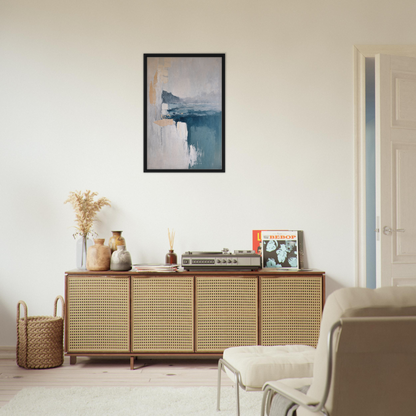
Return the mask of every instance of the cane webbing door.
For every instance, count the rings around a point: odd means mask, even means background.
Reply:
[[[129,288],[130,277],[86,276],[69,276],[67,282],[67,335],[67,344],[68,352],[128,352],[130,335],[129,326],[130,305]]]
[[[132,277],[132,346],[133,352],[194,352],[193,337],[193,312],[194,294],[193,277],[149,276]]]
[[[256,345],[258,341],[257,333],[258,333],[257,281],[257,277],[232,277],[226,276],[220,277],[202,276],[196,278],[196,352],[220,352],[229,347],[247,345]]]
[[[261,339],[261,345],[275,345],[298,344],[316,346],[319,336],[320,325],[322,310],[322,277],[307,277],[298,276],[294,277],[260,277]]]

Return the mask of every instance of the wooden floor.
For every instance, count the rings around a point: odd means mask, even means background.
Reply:
[[[217,386],[217,359],[157,359],[135,360],[135,370],[130,370],[129,358],[96,358],[78,357],[76,365],[70,365],[67,356],[63,365],[54,369],[28,370],[17,366],[14,357],[0,358],[0,408],[12,399],[17,392],[24,388],[35,387],[110,386]],[[223,372],[222,379],[222,385],[233,385],[232,381]]]

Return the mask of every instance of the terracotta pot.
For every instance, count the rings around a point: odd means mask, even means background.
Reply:
[[[120,246],[126,246],[126,243],[124,237],[121,236],[122,231],[112,231],[113,235],[110,237],[109,242],[109,246],[111,250],[111,254],[112,253],[117,250],[117,247]]]
[[[94,271],[104,271],[110,269],[111,251],[109,247],[104,245],[105,239],[94,239],[94,245],[88,248],[87,257],[87,270]]]

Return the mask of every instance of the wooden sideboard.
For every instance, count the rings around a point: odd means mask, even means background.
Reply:
[[[261,270],[254,272],[182,272],[170,273],[148,272],[85,272],[77,270],[65,273],[65,297],[66,303],[65,326],[65,354],[70,357],[71,364],[75,364],[77,356],[129,356],[132,369],[135,357],[158,356],[220,357],[225,348],[242,345],[273,345],[300,344],[316,346],[319,334],[321,316],[325,298],[325,275],[323,271],[272,272]]]

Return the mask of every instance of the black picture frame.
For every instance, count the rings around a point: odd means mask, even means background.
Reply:
[[[144,54],[144,172],[225,172],[225,53],[217,54]]]

